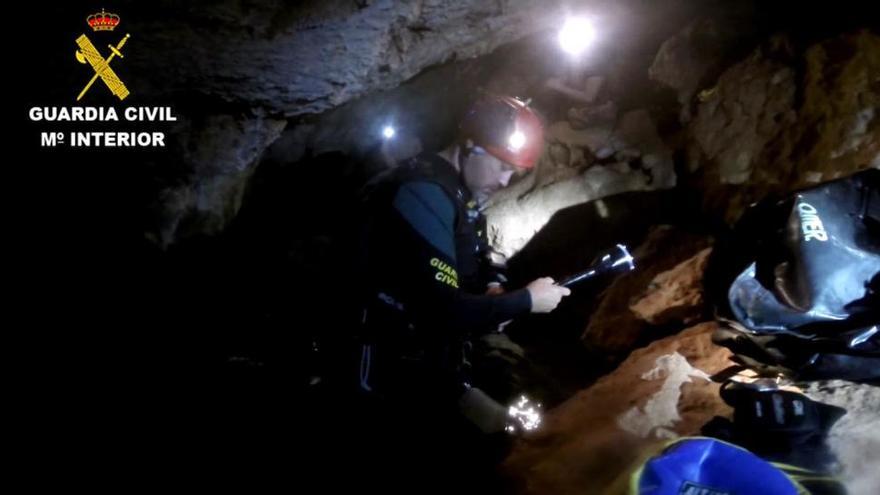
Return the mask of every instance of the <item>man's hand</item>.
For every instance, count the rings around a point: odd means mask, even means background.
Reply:
[[[555,285],[554,280],[549,277],[546,277],[537,279],[530,283],[526,287],[530,294],[532,303],[531,313],[548,313],[554,310],[558,305],[563,297],[571,293],[570,289],[566,287]]]

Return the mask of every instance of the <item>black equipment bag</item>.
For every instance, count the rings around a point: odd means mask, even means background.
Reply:
[[[715,342],[732,348],[740,362],[754,368],[790,373],[804,379],[843,378],[854,380],[880,380],[880,170],[872,169],[795,193],[781,200],[766,200],[750,208],[736,225],[731,240],[718,243],[707,270],[708,291],[716,304],[719,316],[729,322],[728,328],[716,332]]]

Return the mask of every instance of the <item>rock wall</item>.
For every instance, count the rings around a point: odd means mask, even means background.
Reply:
[[[775,38],[723,73],[715,85],[702,91],[694,119],[688,126],[688,167],[697,175],[696,186],[705,189],[706,204],[732,221],[740,214],[744,207],[768,194],[781,193],[850,174],[867,167],[880,167],[880,47],[880,37],[869,31],[860,31],[814,44],[801,53],[795,50],[790,40],[783,37]]]

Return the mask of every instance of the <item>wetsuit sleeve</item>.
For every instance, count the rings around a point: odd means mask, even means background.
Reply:
[[[423,320],[416,323],[459,331],[484,331],[500,323],[530,311],[531,299],[527,289],[521,289],[500,295],[471,294],[459,289],[455,247],[455,206],[453,201],[439,185],[429,182],[418,181],[403,184],[397,192],[393,202],[394,213],[404,225],[400,243],[400,252],[404,254],[405,263],[402,268],[407,285],[407,303],[412,311],[408,311],[413,318]]]

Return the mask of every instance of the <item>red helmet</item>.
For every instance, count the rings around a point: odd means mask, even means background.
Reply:
[[[538,115],[523,102],[513,97],[488,95],[475,102],[466,113],[460,125],[460,135],[462,139],[470,139],[477,145],[483,148],[494,156],[516,167],[531,168],[536,164],[543,150],[543,125]]]

